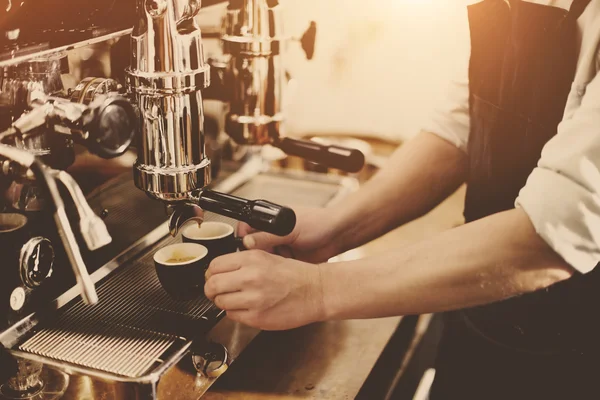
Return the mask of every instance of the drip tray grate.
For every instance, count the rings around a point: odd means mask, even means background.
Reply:
[[[177,351],[196,336],[208,332],[219,320],[220,311],[208,300],[204,298],[188,302],[173,301],[162,288],[154,271],[153,254],[159,248],[180,240],[167,237],[139,258],[108,276],[98,287],[99,303],[89,307],[79,300],[62,308],[54,320],[39,325],[35,333],[19,346],[19,350],[55,360],[128,378],[139,378],[149,373],[162,363],[162,357]],[[234,191],[234,195],[251,199],[264,198],[287,206],[325,206],[343,189],[339,182],[321,182],[264,174],[254,177]],[[208,221],[219,221],[235,224],[234,220],[207,212],[204,218]],[[142,207],[139,216],[131,215],[130,219],[144,218]]]
[[[23,351],[57,360],[130,378],[139,378],[149,371],[152,367],[162,362],[161,356],[175,344],[182,345],[194,336],[210,328],[209,319],[215,324],[218,311],[211,302],[204,298],[187,302],[177,302],[172,300],[161,287],[154,270],[153,257],[155,248],[131,265],[116,272],[98,287],[99,303],[93,306],[86,305],[80,300],[62,310],[57,319],[42,328],[18,348]],[[174,239],[170,238],[159,243],[159,247],[172,243]]]

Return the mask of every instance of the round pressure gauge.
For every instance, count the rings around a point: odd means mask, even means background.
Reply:
[[[54,251],[51,243],[48,239],[40,237],[35,237],[25,244],[21,250],[20,261],[20,265],[21,279],[26,286],[33,289],[41,285],[47,278],[51,276],[54,260]]]

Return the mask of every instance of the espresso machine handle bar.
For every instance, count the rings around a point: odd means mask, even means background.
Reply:
[[[300,157],[309,161],[314,162],[329,167],[352,173],[358,172],[364,167],[365,161],[364,154],[359,150],[333,145],[324,145],[311,141],[304,141],[288,138],[284,138],[274,143],[274,146],[279,148],[287,154]]]
[[[66,213],[64,204],[55,181],[49,170],[30,153],[10,146],[0,145],[0,156],[13,160],[32,171],[36,179],[44,185],[53,201],[55,212],[54,218],[57,225],[57,229],[73,270],[77,283],[80,288],[82,298],[86,304],[97,304],[98,298],[94,284],[86,268],[78,246],[77,241],[71,227]]]
[[[295,227],[296,220],[296,216],[293,210],[264,200],[248,200],[226,194],[208,190],[202,191],[198,200],[198,204],[203,210],[212,212],[238,220],[246,223],[255,229],[280,236],[285,236],[291,233]]]
[[[92,305],[98,303],[98,296],[93,282],[87,270],[74,234],[65,210],[65,207],[54,179],[50,174],[47,168],[38,161],[35,161],[30,168],[35,175],[37,180],[45,183],[47,189],[53,201],[55,208],[55,212],[54,217],[58,232],[69,260],[83,299],[86,304]]]
[[[27,136],[38,133],[37,128],[50,125],[57,133],[71,135],[74,140],[85,146],[93,153],[103,158],[108,159],[119,156],[126,152],[133,140],[137,130],[137,122],[138,118],[134,107],[128,100],[121,96],[113,95],[100,95],[88,105],[78,104],[62,98],[47,97],[39,99],[32,104],[33,109],[16,120],[8,130],[0,133],[0,142],[13,135]]]

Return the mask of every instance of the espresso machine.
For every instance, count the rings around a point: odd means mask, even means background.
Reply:
[[[279,235],[288,235],[296,224],[291,205],[322,206],[339,200],[358,185],[353,179],[271,170],[260,157],[251,157],[226,170],[217,181],[211,177],[211,162],[205,151],[203,99],[206,92],[230,105],[225,130],[237,143],[252,146],[273,145],[290,154],[351,171],[360,169],[365,158],[357,151],[286,138],[281,134],[284,73],[279,62],[287,39],[279,29],[279,2],[263,0],[229,1],[221,36],[229,60],[212,67],[205,59],[197,14],[220,1],[176,0],[89,1],[61,0],[59,6],[38,0],[26,0],[0,10],[0,67],[3,73],[0,97],[0,187],[4,193],[0,218],[0,250],[3,262],[0,274],[0,399],[178,399],[199,398],[260,332],[232,322],[205,297],[183,302],[171,299],[161,287],[153,268],[152,256],[159,248],[177,241],[183,225],[217,220],[233,224],[242,220],[257,229]],[[109,77],[86,77],[73,88],[65,88],[60,77],[68,70],[68,51],[119,39],[130,43],[129,60],[120,80]],[[82,149],[102,159],[112,160],[134,150],[138,159],[131,168],[85,194],[69,171]],[[211,89],[211,77],[220,79]],[[314,35],[314,25],[305,39]]]
[[[340,146],[323,144],[316,141],[299,140],[282,135],[286,113],[284,107],[286,100],[289,75],[286,69],[286,61],[289,48],[293,45],[300,45],[304,51],[308,60],[314,58],[317,24],[313,21],[301,37],[297,38],[285,31],[284,16],[284,5],[277,0],[235,0],[228,3],[221,30],[218,35],[221,41],[222,54],[209,58],[212,74],[212,82],[205,98],[221,100],[229,105],[225,119],[225,131],[238,145],[249,146],[262,146],[269,145],[282,150],[285,154],[302,158],[310,162],[352,173],[356,173],[363,168],[365,161],[363,153],[355,149]]]

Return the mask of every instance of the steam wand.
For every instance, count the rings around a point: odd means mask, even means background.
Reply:
[[[60,195],[56,182],[49,169],[40,162],[29,152],[5,145],[0,144],[0,156],[16,162],[23,167],[32,171],[36,179],[44,185],[53,201],[55,209],[54,219],[57,226],[57,229],[71,265],[84,302],[92,305],[98,303],[98,296],[93,282],[86,268],[77,242],[66,213],[64,203]]]

